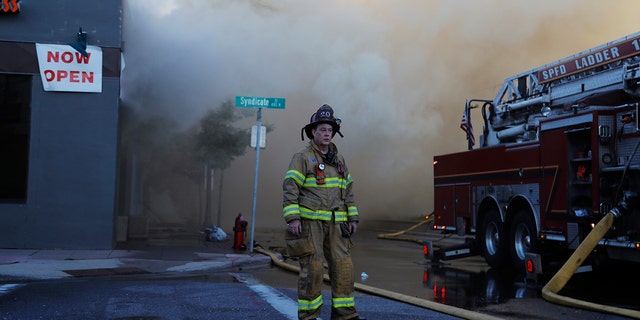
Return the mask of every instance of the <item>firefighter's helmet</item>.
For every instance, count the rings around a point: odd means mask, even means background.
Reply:
[[[303,127],[304,132],[309,139],[313,139],[312,130],[316,128],[317,124],[326,123],[331,125],[333,129],[332,138],[337,132],[341,137],[343,136],[340,131],[341,120],[334,117],[334,113],[332,108],[328,104],[324,104],[316,111],[318,112],[313,113],[310,119],[310,123]],[[305,137],[301,134],[303,141]]]

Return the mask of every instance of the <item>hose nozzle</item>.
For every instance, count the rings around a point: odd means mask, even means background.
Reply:
[[[626,191],[623,196],[622,200],[618,204],[618,205],[610,210],[610,212],[616,219],[629,212],[629,210],[633,208],[638,200],[638,193],[631,191]]]

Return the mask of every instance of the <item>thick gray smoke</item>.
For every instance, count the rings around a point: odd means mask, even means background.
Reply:
[[[123,38],[126,67],[122,79],[124,101],[147,114],[161,114],[176,120],[185,128],[197,122],[206,110],[238,95],[286,98],[286,110],[263,109],[263,121],[274,125],[260,154],[256,225],[273,226],[281,224],[281,183],[292,153],[306,145],[300,139],[300,131],[317,107],[329,103],[343,121],[344,138],[336,137],[335,143],[346,158],[355,180],[356,195],[363,218],[400,220],[413,219],[433,211],[432,160],[434,155],[465,150],[465,136],[459,125],[465,100],[469,98],[493,99],[504,78],[638,31],[637,24],[638,1],[564,0],[480,0],[353,1],[247,0],[124,0]],[[249,217],[252,209],[255,151],[250,150],[224,174],[223,222],[232,221],[238,211]],[[478,114],[471,114],[478,133],[481,125]],[[253,117],[246,124],[247,128],[256,122]]]

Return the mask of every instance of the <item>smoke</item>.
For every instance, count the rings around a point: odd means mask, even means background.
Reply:
[[[256,215],[256,225],[273,226],[281,224],[281,184],[291,156],[307,143],[300,141],[300,131],[320,104],[329,103],[341,119],[344,138],[336,137],[335,141],[354,177],[356,196],[363,219],[412,219],[433,211],[432,160],[434,155],[465,150],[465,136],[459,125],[465,100],[470,98],[493,99],[504,78],[638,31],[636,13],[640,3],[635,0],[608,1],[590,0],[502,1],[498,0],[316,1],[282,0],[278,1],[172,0],[124,0],[123,30],[125,67],[122,77],[122,100],[148,115],[162,115],[176,120],[183,129],[195,124],[205,111],[239,95],[286,98],[286,109],[262,109],[263,121],[275,126],[266,139],[267,148],[260,151]],[[224,173],[223,221],[231,221],[238,211],[251,216],[256,158],[255,150],[250,150]],[[478,133],[481,125],[479,114],[471,114]],[[246,127],[256,123],[247,120]]]

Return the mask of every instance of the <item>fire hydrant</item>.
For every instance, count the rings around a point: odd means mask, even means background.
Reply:
[[[246,249],[246,245],[244,244],[244,240],[246,232],[246,228],[248,224],[246,220],[243,218],[241,213],[239,213],[235,220],[235,225],[233,229],[234,233],[234,241],[233,248],[235,249],[244,250]]]

